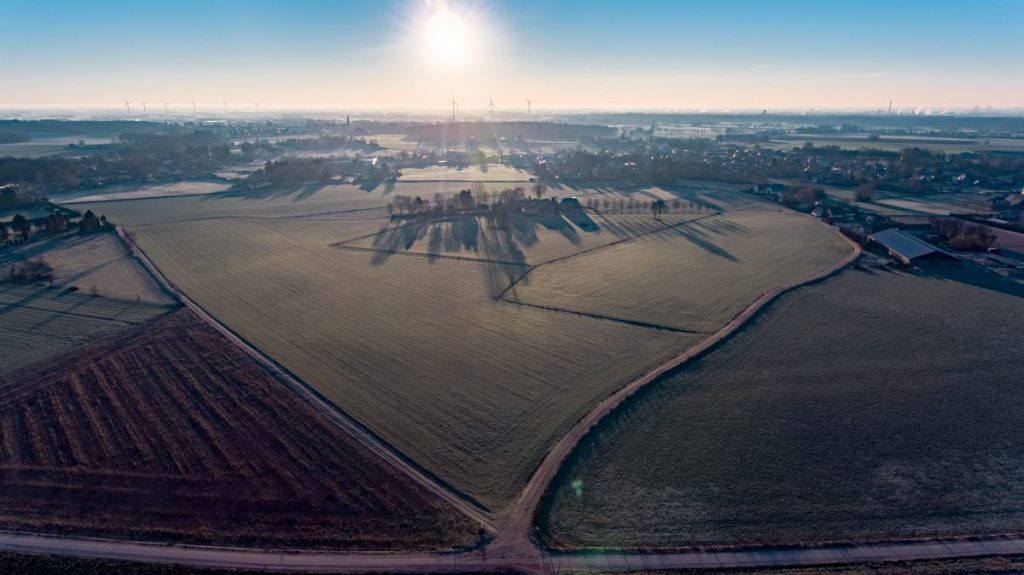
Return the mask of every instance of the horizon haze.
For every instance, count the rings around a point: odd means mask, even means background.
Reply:
[[[1024,55],[1016,36],[1024,22],[1024,2],[1000,1],[969,6],[954,2],[865,3],[822,6],[800,0],[767,4],[751,2],[590,2],[389,0],[369,5],[353,2],[245,2],[237,1],[122,4],[110,1],[43,4],[18,0],[0,0],[0,12],[11,25],[0,41],[0,74],[16,89],[0,92],[0,109],[125,109],[124,102],[147,103],[152,111],[198,110],[239,112],[261,110],[401,110],[444,115],[455,98],[463,110],[484,111],[492,100],[498,113],[523,113],[530,98],[538,110],[758,111],[815,110],[878,111],[893,102],[894,112],[936,113],[977,109],[1016,110],[1024,107]]]

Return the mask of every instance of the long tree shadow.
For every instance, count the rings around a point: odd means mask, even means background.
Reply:
[[[670,228],[676,233],[683,237],[693,244],[703,249],[709,253],[732,262],[739,262],[738,258],[725,249],[708,239],[706,234],[690,226],[683,225]]]
[[[95,234],[67,234],[62,236],[6,247],[0,251],[0,266],[4,266],[45,255],[48,251],[70,248],[90,241],[102,236]]]
[[[903,272],[923,278],[961,283],[983,289],[1017,297],[1024,298],[1024,280],[1016,281],[1000,275],[972,263],[961,263],[957,264],[927,264],[922,267],[903,270]]]
[[[201,201],[205,202],[222,199],[269,200],[276,200],[290,198],[295,202],[305,201],[313,197],[326,187],[321,184],[312,184],[308,185],[300,185],[268,186],[259,188],[233,189],[218,193],[203,195]]]
[[[485,271],[489,293],[493,295],[500,293],[510,285],[518,281],[529,281],[525,276],[530,269],[527,263],[525,254],[516,241],[512,233],[507,229],[500,229],[494,226],[488,226],[480,236],[482,251],[486,259],[490,261],[485,267]]]
[[[747,236],[752,232],[745,226],[739,223],[723,218],[714,218],[697,222],[696,225],[711,232],[718,234],[734,234]]]

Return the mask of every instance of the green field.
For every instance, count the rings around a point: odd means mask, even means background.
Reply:
[[[0,283],[0,350],[0,374],[70,350],[91,340],[152,319],[168,311],[173,306],[130,302],[86,295],[79,292],[69,293],[62,289],[33,286],[16,286]]]
[[[636,376],[699,341],[701,334],[659,329],[603,318],[494,301],[494,296],[533,265],[575,253],[645,233],[661,237],[679,253],[702,252],[705,247],[670,236],[698,214],[666,214],[664,224],[647,215],[613,215],[595,220],[599,229],[588,231],[568,223],[528,221],[514,232],[497,232],[482,218],[459,222],[435,222],[413,232],[382,217],[384,211],[367,205],[387,199],[384,193],[337,185],[302,198],[297,192],[244,198],[226,194],[203,197],[104,203],[109,217],[128,227],[159,268],[175,283],[209,311],[406,454],[460,490],[495,509],[509,504],[551,444],[595,403]],[[813,227],[798,239],[823,249],[760,250],[758,266],[791,262],[807,255],[809,268],[839,259],[827,229],[811,221]],[[730,287],[737,301],[751,301],[771,285],[738,282]],[[754,230],[788,226],[771,208]],[[680,287],[668,284],[649,297],[660,300]],[[792,275],[778,274],[775,279],[791,281],[805,275],[798,265]],[[723,207],[739,201],[739,194],[721,194]],[[604,267],[604,282],[618,279]],[[737,271],[755,263],[753,258],[738,265]],[[550,264],[552,270],[576,258]],[[689,280],[704,285],[697,275]]]
[[[683,546],[725,543],[794,543],[924,537],[985,532],[1019,532],[1024,525],[1024,399],[1020,387],[1019,347],[1024,331],[1024,290],[982,271],[945,271],[946,276],[852,269],[835,278],[790,292],[725,344],[636,396],[588,439],[562,473],[543,524],[551,542],[563,546]]]

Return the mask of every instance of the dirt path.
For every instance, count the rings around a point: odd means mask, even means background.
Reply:
[[[175,546],[96,540],[53,538],[43,536],[0,533],[0,547],[6,551],[184,565],[213,568],[229,568],[286,572],[395,572],[440,573],[511,571],[531,573],[560,573],[574,571],[636,572],[701,568],[745,568],[795,566],[815,566],[884,561],[902,561],[1024,554],[1024,538],[1015,538],[937,542],[920,542],[866,545],[843,545],[808,548],[762,548],[676,553],[631,553],[539,554],[527,557],[498,557],[479,551],[461,554],[421,554],[289,553],[222,548]]]

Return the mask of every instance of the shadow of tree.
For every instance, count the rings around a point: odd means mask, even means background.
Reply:
[[[737,262],[740,260],[728,251],[709,239],[707,234],[695,226],[701,226],[704,222],[696,221],[691,224],[678,226],[671,228],[673,232],[685,238],[694,245],[703,249],[709,253],[732,262]],[[726,233],[723,229],[707,228],[718,234]]]
[[[971,263],[963,263],[961,264],[927,264],[923,267],[901,270],[905,273],[924,278],[961,283],[975,287],[1017,297],[1024,297],[1024,281],[1015,281]]]
[[[294,203],[310,199],[326,187],[321,184],[299,186],[272,186],[249,189],[234,189],[214,194],[205,194],[200,201],[208,201],[228,198],[233,199],[264,200],[274,200],[292,197]]]

